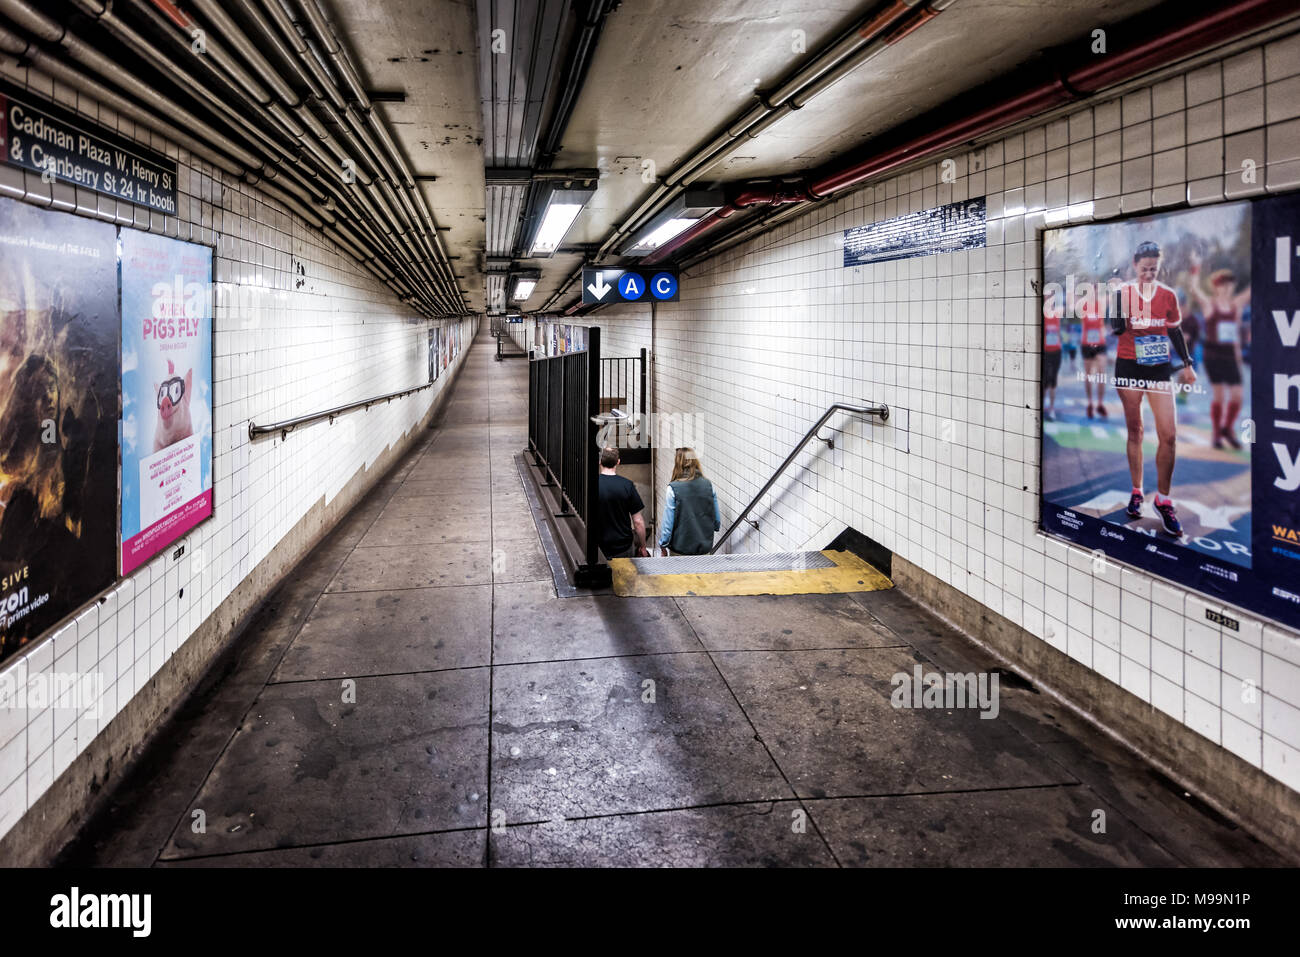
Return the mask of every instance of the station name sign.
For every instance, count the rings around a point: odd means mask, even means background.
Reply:
[[[983,247],[986,243],[986,198],[980,197],[911,213],[845,230],[843,234],[843,266],[850,267]]]
[[[75,185],[169,215],[177,215],[177,164],[157,153],[142,148],[55,105],[4,84],[0,86],[0,145],[5,163],[40,174],[45,181]]]

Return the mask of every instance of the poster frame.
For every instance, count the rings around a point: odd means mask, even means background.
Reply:
[[[1068,510],[1066,506],[1050,504],[1045,493],[1046,469],[1046,438],[1041,337],[1043,333],[1042,295],[1046,282],[1046,234],[1051,231],[1156,218],[1235,204],[1246,203],[1252,227],[1251,244],[1252,288],[1256,280],[1254,276],[1255,258],[1254,211],[1258,204],[1289,197],[1300,197],[1300,190],[1285,190],[1223,199],[1215,202],[1194,204],[1184,202],[1127,213],[1123,212],[1082,220],[1039,225],[1033,233],[1038,249],[1033,288],[1039,359],[1038,375],[1031,381],[1038,391],[1038,505],[1035,527],[1038,535],[1080,549],[1097,551],[1100,546],[1089,549],[1087,541],[1068,537],[1046,525],[1049,508]],[[1149,578],[1187,591],[1210,603],[1232,607],[1249,616],[1300,634],[1300,608],[1294,620],[1283,619],[1256,600],[1258,592],[1268,588],[1272,580],[1259,575],[1254,561],[1246,568],[1197,552],[1204,560],[1199,570],[1203,571],[1205,562],[1226,566],[1225,571],[1250,575],[1247,585],[1251,594],[1213,591],[1202,586],[1212,578],[1205,574],[1198,575],[1193,563],[1181,561],[1169,570],[1179,574],[1163,574],[1150,564],[1137,564],[1102,548],[1105,562],[1137,572]],[[1252,452],[1251,465],[1251,540],[1253,545],[1255,515],[1254,456]],[[1148,549],[1162,545],[1177,545],[1182,551],[1192,551],[1179,541],[1155,539]],[[1257,315],[1252,298],[1251,323],[1255,324]]]
[[[142,567],[180,542],[182,550],[179,554],[173,554],[173,561],[180,558],[190,535],[216,517],[218,513],[216,489],[216,395],[217,391],[216,370],[217,328],[216,265],[218,253],[218,245],[183,240],[150,230],[135,230],[208,249],[212,257],[208,287],[209,307],[211,316],[209,334],[209,367],[211,445],[212,505],[210,514],[169,542],[129,572],[123,571],[123,502],[124,490],[123,467],[122,420],[124,405],[120,382],[123,344],[123,337],[119,329],[119,350],[117,363],[119,372],[118,453],[117,582],[139,571]],[[118,291],[119,323],[125,324],[125,315],[122,297],[122,256],[120,251],[122,231],[131,227],[115,223],[119,248],[117,267],[118,271]]]

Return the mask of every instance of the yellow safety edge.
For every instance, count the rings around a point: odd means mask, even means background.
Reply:
[[[894,587],[891,580],[852,552],[825,549],[822,553],[835,563],[835,567],[781,571],[721,572],[645,575],[639,574],[632,559],[613,559],[609,560],[614,594],[626,597],[738,596],[769,595],[830,594],[879,590]]]

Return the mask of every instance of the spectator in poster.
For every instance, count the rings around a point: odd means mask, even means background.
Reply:
[[[1062,358],[1062,338],[1061,323],[1063,308],[1052,290],[1045,290],[1043,312],[1044,317],[1042,379],[1044,394],[1044,420],[1056,421],[1056,394],[1058,379]]]
[[[1241,293],[1236,292],[1236,277],[1231,269],[1219,269],[1209,276],[1211,293],[1207,295],[1200,282],[1201,257],[1193,252],[1189,288],[1205,319],[1204,359],[1206,372],[1212,385],[1211,414],[1214,448],[1222,448],[1225,442],[1238,451],[1243,447],[1233,430],[1243,402],[1242,347],[1250,335],[1242,317],[1250,302],[1251,291],[1249,285]]]
[[[1108,413],[1103,402],[1106,384],[1105,362],[1107,354],[1103,293],[1099,293],[1094,289],[1087,294],[1070,302],[1070,314],[1078,318],[1080,345],[1084,366],[1084,383],[1087,406],[1086,413],[1088,418],[1094,418],[1094,414],[1106,419]],[[1096,287],[1104,290],[1104,286]]]
[[[1174,373],[1173,352],[1180,358],[1179,378],[1185,385],[1195,384],[1196,377],[1181,329],[1182,316],[1174,290],[1157,280],[1162,262],[1162,251],[1155,242],[1140,242],[1133,256],[1135,279],[1125,283],[1118,291],[1118,310],[1111,323],[1119,338],[1114,375],[1127,426],[1127,457],[1133,487],[1126,511],[1131,520],[1140,518],[1143,501],[1143,397],[1149,404],[1157,431],[1157,485],[1154,508],[1167,533],[1180,538],[1183,530],[1170,495],[1176,455],[1176,413],[1171,382]]]

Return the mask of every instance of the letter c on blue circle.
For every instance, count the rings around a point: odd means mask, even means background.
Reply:
[[[650,285],[652,293],[656,299],[663,300],[671,299],[677,289],[677,279],[672,275],[666,272],[656,274],[652,279]]]

